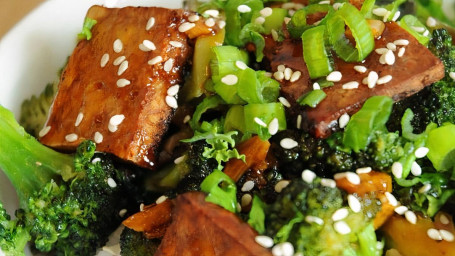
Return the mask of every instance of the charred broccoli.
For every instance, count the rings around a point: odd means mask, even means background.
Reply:
[[[121,255],[126,256],[145,256],[149,255],[153,256],[158,247],[161,241],[158,239],[147,239],[142,232],[137,232],[133,230],[125,227],[121,234],[120,239]]]

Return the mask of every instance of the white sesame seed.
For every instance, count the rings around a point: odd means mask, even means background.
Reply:
[[[388,44],[387,42],[387,49],[394,51],[396,51],[397,47],[394,43],[389,42]]]
[[[100,144],[98,143],[102,143],[103,139],[103,135],[99,132],[95,132],[94,137],[94,139],[95,143]]]
[[[183,43],[182,43],[178,41],[170,41],[169,44],[174,47],[179,48],[183,47]]]
[[[147,22],[146,26],[146,30],[150,30],[154,25],[155,23],[155,19],[154,17],[150,17],[148,21]]]
[[[274,243],[272,238],[262,235],[258,235],[260,236],[256,236],[255,239],[256,243],[257,243],[261,246],[265,248],[269,248],[273,246]]]
[[[281,8],[286,9],[296,9],[296,3],[292,2],[286,2],[288,3],[283,3],[281,6]]]
[[[120,115],[115,115],[110,118],[109,124],[116,126],[121,124],[124,121],[125,117],[123,114],[118,114]]]
[[[431,184],[427,183],[428,184],[424,184],[418,191],[418,193],[423,194],[427,192],[431,189]]]
[[[353,81],[346,83],[342,85],[342,89],[357,89],[359,85],[360,84],[356,81]]]
[[[260,12],[261,16],[265,17],[269,17],[268,16],[272,15],[273,12],[272,8],[268,7],[263,8]]]
[[[439,230],[440,236],[441,234],[442,239],[448,242],[453,242],[455,238],[453,234],[450,232],[446,230]]]
[[[333,221],[338,221],[346,218],[349,214],[349,213],[348,209],[344,208],[339,208],[341,209],[336,210],[331,217]]]
[[[285,68],[284,73],[284,79],[286,80],[290,80],[291,77],[293,73],[292,69],[288,68]]]
[[[108,178],[107,182],[109,186],[109,187],[113,188],[117,187],[117,184],[114,179],[110,178]]]
[[[77,117],[74,125],[77,127],[78,126],[79,126],[83,119],[84,115],[82,112],[80,112]]]
[[[420,166],[417,162],[414,161],[411,166],[411,173],[415,176],[420,176],[422,174],[422,170]]]
[[[353,172],[347,172],[346,174],[346,178],[350,183],[355,185],[359,185],[361,180],[360,179],[359,175]]]
[[[287,99],[283,97],[279,97],[278,99],[283,106],[290,108],[291,106],[291,105]]]
[[[399,205],[398,204],[398,202],[394,195],[389,192],[385,192],[385,195],[390,205],[395,206]]]
[[[410,27],[416,32],[421,33],[425,32],[425,28],[424,27],[412,26]]]
[[[383,17],[384,16],[387,14],[388,10],[384,8],[376,8],[372,10],[372,12],[374,15]]]
[[[342,5],[342,3],[337,3],[339,2],[333,4],[333,6],[334,10],[338,10]]]
[[[351,231],[350,227],[348,226],[346,222],[342,221],[339,221],[334,223],[334,227],[335,231],[339,233],[340,234],[345,235],[350,233]]]
[[[168,197],[164,195],[163,195],[159,197],[155,202],[157,205],[161,203],[162,203],[168,199]]]
[[[194,23],[186,22],[185,22],[181,24],[178,29],[180,33],[181,31],[182,33],[187,31],[190,30],[196,26]]]
[[[305,221],[308,223],[314,223],[319,225],[323,225],[324,223],[324,222],[321,218],[314,216],[309,215],[305,217]]]
[[[132,83],[129,80],[125,79],[121,78],[123,79],[116,80],[118,81],[116,83],[117,87],[122,88]]]
[[[252,200],[252,196],[249,194],[244,194],[241,198],[241,206],[243,207],[247,207],[249,204],[250,206],[250,204]]]
[[[362,80],[362,84],[367,85],[368,83],[368,77],[364,77]]]
[[[235,63],[236,67],[242,70],[244,70],[248,68],[248,66],[242,61],[237,60]]]
[[[368,76],[367,79],[367,83],[369,88],[373,88],[375,87],[378,80],[378,76],[377,72],[374,71],[370,71]]]
[[[241,189],[242,192],[247,192],[253,189],[255,185],[254,182],[255,181],[250,180],[248,181],[246,181],[243,185]]]
[[[291,82],[295,82],[295,81],[299,80],[300,76],[301,78],[301,73],[300,71],[297,71],[293,72],[291,76],[289,81]]]
[[[305,181],[307,183],[312,183],[315,178],[316,178],[316,174],[312,171],[307,169],[303,171],[301,175],[303,181]]]
[[[263,72],[264,76],[271,78],[272,77],[272,73],[270,72],[264,72],[264,74]]]
[[[412,224],[416,224],[417,220],[417,218],[416,214],[412,211],[409,210],[404,213],[406,220]]]
[[[251,8],[249,6],[245,5],[240,5],[237,7],[237,11],[241,13],[246,13],[251,12]]]
[[[37,161],[34,163],[38,166],[42,166],[42,163],[38,161]]]
[[[406,214],[404,213],[408,211],[408,208],[405,206],[402,205],[397,207],[393,210],[398,214],[401,215]]]
[[[284,78],[284,73],[280,71],[278,71],[274,73],[273,76],[277,81],[282,81]],[[455,76],[455,73],[454,74]]]
[[[188,21],[193,22],[195,22],[199,20],[200,18],[200,16],[195,14],[196,15],[192,15],[188,17]]]
[[[331,188],[335,188],[336,186],[336,182],[332,179],[322,178],[321,181],[320,180],[322,186],[330,187]]]
[[[397,21],[401,14],[401,12],[400,11],[396,11],[392,19],[392,21]]]
[[[290,181],[288,180],[280,180],[274,187],[274,188],[277,193],[281,193],[282,190],[290,184]]]
[[[107,53],[103,54],[103,55],[100,61],[100,65],[103,69],[106,66],[109,60],[109,55],[110,54]]]
[[[43,129],[41,129],[38,135],[40,136],[38,137],[43,137],[48,134],[48,133],[51,129],[51,126],[47,126],[43,127]]]
[[[453,79],[455,82],[455,72],[449,72],[449,77]]]
[[[328,81],[335,82],[339,82],[341,80],[342,76],[341,72],[337,71],[335,71],[331,72],[327,77],[326,80]]]
[[[277,70],[281,72],[284,72],[285,68],[286,68],[285,65],[281,65],[283,64],[277,66]]]
[[[348,198],[348,204],[352,211],[356,213],[360,212],[362,208],[362,206],[359,200],[353,195],[348,195],[347,200]]]
[[[119,215],[122,219],[124,217],[127,212],[127,209],[122,209],[119,211]]]
[[[448,217],[444,214],[441,214],[439,218],[439,221],[444,225],[446,225],[450,223],[450,221]]]
[[[349,114],[345,113],[342,115],[341,115],[338,121],[338,122],[340,129],[342,129],[346,127],[350,119],[350,118]]]
[[[155,45],[152,41],[148,40],[143,40],[142,44],[139,45],[139,47],[141,50],[146,52],[156,50],[156,46]]]
[[[222,29],[226,26],[226,22],[223,20],[219,20],[217,23],[219,28]]]
[[[174,160],[174,164],[179,164],[183,162],[186,158],[186,157],[187,156],[183,155],[179,157]]]
[[[237,201],[236,208],[237,212],[241,212],[242,211],[242,207],[240,203],[238,202]]]
[[[313,90],[320,90],[321,88],[319,84],[320,83],[315,82],[314,84],[313,82]]]
[[[373,170],[372,169],[371,167],[361,167],[363,168],[358,168],[356,171],[357,174],[364,174],[369,173]]]
[[[399,40],[395,40],[393,43],[398,46],[405,46],[409,45],[409,41],[405,39],[397,39]]]
[[[232,74],[229,74],[221,78],[221,82],[227,85],[233,85],[237,84],[238,80],[238,77],[236,75]]]
[[[401,58],[401,56],[402,58],[405,52],[405,48],[403,47],[404,48],[400,48],[400,50],[398,52],[397,56]]]
[[[170,72],[172,69],[174,65],[174,60],[175,59],[171,58],[167,60],[164,64],[163,68],[165,72]]]
[[[384,76],[378,79],[377,82],[378,85],[384,84],[390,82],[392,80],[392,76],[391,75],[388,75]]]
[[[387,11],[385,15],[383,17],[383,22],[387,22],[390,15],[391,15],[391,11]]]
[[[265,18],[261,16],[260,16],[255,19],[255,23],[261,25],[265,23]]]
[[[279,123],[277,118],[275,118],[269,123],[268,128],[268,132],[271,134],[269,135],[274,135],[278,132],[279,128]]]
[[[266,128],[267,126],[267,124],[259,118],[258,117],[254,117],[254,122],[262,127]]]
[[[347,173],[345,172],[340,172],[342,173],[337,173],[334,175],[334,179],[336,180],[340,179],[345,178]]]
[[[330,0],[323,0],[325,1],[320,1],[319,4],[331,4]]]
[[[120,56],[118,57],[114,60],[113,65],[117,66],[121,64],[126,58],[125,56]]]
[[[96,164],[96,163],[101,161],[101,159],[97,157],[98,158],[94,158],[92,161],[92,164]]]
[[[385,65],[386,63],[385,58],[385,54],[384,54],[380,56],[379,61],[380,64]]]
[[[183,120],[184,125],[185,124],[187,123],[191,120],[191,116],[190,115],[186,115]]]
[[[78,135],[74,133],[70,133],[72,134],[69,134],[65,136],[65,140],[68,142],[74,142],[78,139]]]
[[[434,18],[430,16],[431,17],[428,17],[426,21],[426,25],[431,28],[435,27],[437,24],[437,20]]]
[[[298,143],[294,140],[290,138],[285,138],[280,141],[280,146],[285,149],[290,149],[294,148],[298,146]]]
[[[388,50],[388,51],[385,55],[385,60],[386,64],[391,65],[393,65],[395,62],[395,56],[392,50]]]
[[[164,59],[160,56],[157,56],[148,61],[149,66],[150,65],[154,65],[162,62],[163,60]]]
[[[211,27],[215,26],[216,23],[214,19],[212,18],[208,18],[204,23],[207,27]]]
[[[392,174],[397,178],[402,178],[403,171],[403,167],[401,163],[399,162],[394,162],[391,169],[392,170]]]
[[[142,202],[139,207],[140,211],[142,212],[144,209],[145,206]]]
[[[285,16],[284,21],[286,25],[291,21],[291,18],[287,17],[286,18]]]
[[[296,127],[297,129],[301,129],[302,119],[302,115],[298,115],[297,118],[296,123]]]
[[[368,70],[367,69],[365,66],[357,65],[355,67],[354,65],[354,70],[360,73],[364,73]]]
[[[414,153],[414,154],[416,157],[417,158],[421,158],[425,157],[428,153],[429,152],[429,148],[425,147],[419,147]]]
[[[123,44],[121,40],[120,39],[116,39],[113,44],[113,48],[114,52],[118,53],[122,51],[123,47]]]
[[[274,246],[272,249],[272,255],[275,256],[293,256],[294,254],[294,248],[292,244],[288,242],[284,242]]]
[[[375,52],[378,54],[382,55],[388,52],[389,49],[387,48],[378,48],[374,50],[376,51]]]
[[[177,83],[176,85],[174,85],[168,88],[170,89],[167,90],[167,94],[170,96],[174,96],[178,94],[180,87]]]
[[[128,61],[124,60],[126,61],[123,61],[120,65],[118,69],[117,75],[120,76],[128,69],[128,63],[129,65]]]
[[[443,239],[440,233],[437,229],[431,228],[427,230],[427,235],[432,239],[437,241],[441,241]]]
[[[176,98],[171,96],[166,96],[165,99],[166,104],[170,107],[174,109],[178,108],[178,104]]]
[[[278,41],[279,37],[278,33],[275,29],[271,29],[271,34],[274,41]]]
[[[108,124],[108,130],[111,132],[116,132],[118,130],[118,126],[114,125]]]
[[[215,18],[219,16],[219,11],[215,9],[210,9],[205,11],[204,11],[203,15],[208,16],[214,17]]]
[[[423,36],[428,36],[429,34],[429,30],[425,30],[423,34]]]

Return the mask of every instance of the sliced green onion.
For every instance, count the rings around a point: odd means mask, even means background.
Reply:
[[[358,9],[349,3],[344,3],[340,9],[331,16],[327,21],[327,28],[330,41],[337,55],[347,62],[358,62],[363,60],[371,53],[375,46],[374,38],[368,23]],[[350,28],[356,44],[354,48],[345,36],[345,25],[346,25]]]
[[[327,51],[325,45],[325,36],[326,30],[324,26],[319,26],[307,30],[302,34],[303,56],[309,72],[310,77],[313,79],[324,76],[328,75],[333,70],[331,62]]]
[[[244,111],[244,107],[240,105],[233,105],[227,112],[224,124],[224,130],[225,132],[234,131],[236,130],[245,133],[245,126]]]
[[[427,141],[427,146],[429,150],[427,156],[432,163],[436,170],[449,170],[455,166],[455,124],[447,124],[433,130],[429,133]]]
[[[239,81],[239,85],[237,86],[238,94],[243,100],[249,103],[264,103],[275,102],[279,94],[280,84],[275,80],[265,76],[265,71],[255,71],[250,68],[246,69],[238,72]]]
[[[325,99],[327,95],[326,94],[323,90],[314,90],[304,95],[299,99],[298,98],[298,103],[303,106],[310,106],[311,108],[315,108],[321,101]]]
[[[360,12],[365,18],[373,18],[373,16],[372,11],[375,5],[375,0],[365,0],[363,4],[362,5]]]
[[[265,22],[262,24],[264,28],[264,33],[268,35],[269,34],[270,34],[272,29],[277,30],[281,29],[284,19],[287,15],[288,14],[288,10],[281,8],[272,8],[272,14],[266,17],[265,18]],[[257,15],[253,15],[252,23],[254,23],[256,18],[260,16],[259,12],[258,11]]]
[[[85,18],[82,30],[78,35],[78,39],[80,40],[84,39],[89,40],[93,37],[92,36],[91,30],[93,27],[97,22],[97,21],[88,17],[86,18]]]
[[[392,20],[399,8],[403,3],[407,2],[407,0],[396,0],[391,3],[385,6],[384,8],[391,12],[390,13],[387,19],[387,21],[392,21]]]
[[[240,40],[245,44],[249,43],[253,43],[254,44],[256,49],[255,48],[256,61],[258,62],[262,61],[263,56],[263,50],[265,46],[265,40],[263,36],[260,34],[264,33],[264,29],[261,25],[253,23],[249,23],[244,26],[240,32],[239,37]]]
[[[265,231],[265,221],[264,204],[261,200],[257,195],[254,195],[253,201],[252,202],[252,206],[249,215],[248,224],[260,234],[263,234]]]
[[[309,25],[306,20],[308,15],[319,13],[327,13],[327,15],[320,21],[318,25],[326,24],[324,23],[330,15],[329,15],[333,10],[333,6],[326,4],[312,4],[296,11],[291,18],[290,22],[287,24],[287,28],[292,38],[299,38],[305,30],[315,27],[315,25]]]
[[[208,194],[205,200],[207,201],[221,206],[227,210],[235,213],[236,211],[237,200],[236,199],[236,185],[234,181],[228,176],[219,170],[215,170],[208,176],[204,180],[201,184],[201,190]]]
[[[200,120],[202,116],[207,110],[216,108],[217,107],[222,104],[226,104],[225,103],[219,96],[210,96],[212,97],[207,97],[199,104],[197,106],[189,123],[192,129],[195,130],[199,130],[200,126]]]
[[[250,23],[253,13],[264,8],[262,0],[230,0],[226,2],[224,8],[226,20],[226,43],[232,45],[239,46],[243,46],[244,42],[240,38],[239,36],[242,29],[246,24]],[[251,12],[244,13],[240,13],[237,7],[241,5],[246,5],[251,8]]]
[[[284,108],[281,103],[266,103],[264,104],[249,104],[244,107],[244,114],[245,120],[246,132],[259,135],[261,139],[265,140],[270,138],[270,134],[268,130],[268,126],[274,118],[278,118],[278,130],[280,131],[286,129],[286,120]],[[261,124],[257,122],[260,120]]]
[[[428,30],[425,25],[420,22],[415,16],[411,15],[405,15],[400,19],[399,24],[402,28],[409,32],[412,35],[423,45],[427,46],[431,36],[431,33],[428,32],[428,35],[425,36],[425,35],[416,31],[415,28],[422,28],[426,31],[429,31]]]

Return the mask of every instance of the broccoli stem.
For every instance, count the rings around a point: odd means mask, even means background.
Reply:
[[[75,176],[74,167],[74,156],[63,154],[55,151],[41,144],[33,137],[25,132],[25,131],[16,121],[13,114],[7,109],[0,105],[0,167],[7,176],[15,188],[20,200],[20,204],[22,208],[26,207],[28,198],[35,192],[43,188],[49,181],[53,180],[68,179]]]

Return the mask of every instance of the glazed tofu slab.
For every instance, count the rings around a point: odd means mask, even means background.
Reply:
[[[67,65],[62,74],[57,95],[52,107],[43,133],[40,139],[43,144],[64,151],[74,151],[83,140],[92,140],[96,142],[98,151],[111,153],[122,159],[150,168],[155,165],[155,151],[159,144],[161,136],[166,132],[169,120],[177,106],[176,96],[182,80],[184,66],[190,56],[191,52],[184,24],[189,14],[182,10],[174,10],[152,7],[130,7],[118,9],[111,9],[94,5],[88,12],[87,17],[97,21],[91,30],[93,37],[89,40],[81,40],[70,57]]]

